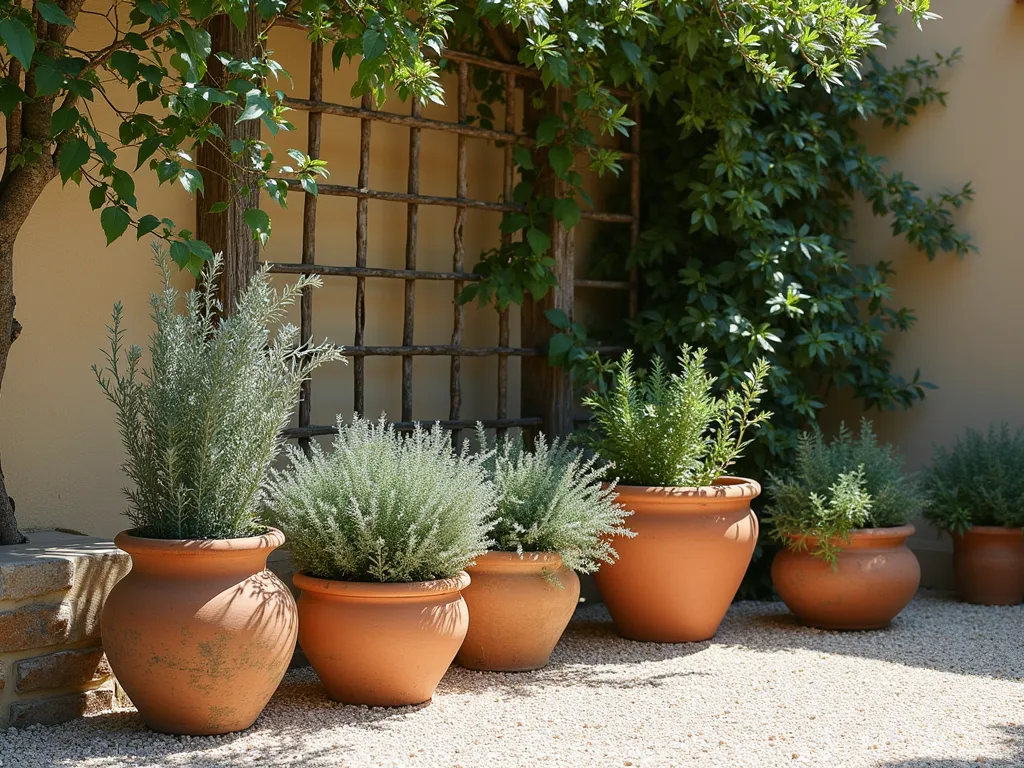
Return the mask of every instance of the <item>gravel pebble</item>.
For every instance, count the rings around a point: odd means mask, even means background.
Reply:
[[[247,732],[220,737],[171,737],[148,732],[132,709],[95,716],[59,726],[9,730],[0,737],[0,768],[151,766],[399,766],[490,767],[529,766],[819,766],[915,768],[1024,767],[1024,607],[990,608],[966,605],[940,595],[922,593],[888,630],[862,633],[827,632],[800,627],[779,603],[744,602],[733,606],[714,641],[689,645],[640,644],[617,638],[602,605],[581,607],[545,671],[519,674],[480,673],[452,667],[429,706],[391,710],[340,705],[327,700],[311,669],[292,670],[256,725]]]

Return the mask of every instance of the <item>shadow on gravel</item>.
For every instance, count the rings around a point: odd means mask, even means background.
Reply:
[[[712,643],[768,653],[797,649],[873,659],[908,666],[992,678],[1024,681],[1024,645],[1021,641],[1021,629],[1024,625],[1024,606],[994,607],[969,605],[948,597],[921,593],[887,629],[859,632],[826,631],[803,626],[781,604],[752,602],[734,604]]]
[[[980,766],[984,768],[1021,768],[1024,764],[1024,726],[999,726],[998,730],[1004,731],[1006,735],[1004,740],[1010,751],[1009,756],[997,757],[992,757],[980,754],[964,759],[942,758],[919,758],[904,760],[879,762],[877,768],[976,768]]]

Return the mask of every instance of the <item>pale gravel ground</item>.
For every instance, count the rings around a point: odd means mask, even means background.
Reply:
[[[0,762],[3,768],[65,766],[427,766],[504,767],[517,766],[798,766],[919,768],[986,765],[990,768],[1024,767],[1024,608],[981,608],[922,594],[887,631],[867,633],[832,633],[801,628],[778,603],[742,603],[733,607],[714,641],[692,645],[650,645],[618,639],[602,606],[581,608],[546,671],[514,675],[483,674],[452,667],[430,705],[420,709],[373,710],[328,702],[310,669],[292,671],[253,730],[232,736],[190,739],[155,735],[145,730],[133,711],[103,715],[52,728],[34,728],[0,734]]]

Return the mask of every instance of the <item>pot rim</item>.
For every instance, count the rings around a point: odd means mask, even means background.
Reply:
[[[121,531],[114,538],[115,545],[130,554],[138,553],[142,554],[155,553],[180,556],[199,556],[211,553],[237,553],[276,549],[285,543],[285,535],[279,530],[267,525],[266,532],[256,536],[222,539],[160,539],[137,536],[133,534],[134,529]]]
[[[472,575],[473,571],[524,571],[549,569],[558,570],[564,565],[560,554],[553,552],[523,552],[521,556],[516,552],[497,551],[491,550],[477,557],[474,564],[467,567],[467,571]]]
[[[659,501],[682,498],[699,499],[704,502],[729,501],[746,498],[751,499],[760,495],[762,489],[760,484],[753,479],[735,476],[722,475],[710,486],[655,486],[616,484],[613,489],[622,497],[627,497],[631,499],[646,498]],[[606,483],[602,485],[606,488],[611,484]]]
[[[894,541],[903,542],[916,532],[915,525],[907,523],[902,525],[889,527],[857,529],[850,532],[850,542],[845,542],[841,539],[837,539],[841,547],[848,548],[855,543],[884,543],[888,541]],[[786,533],[787,538],[793,541],[802,540],[811,545],[818,543],[821,537],[810,535],[804,535],[796,533]]]
[[[298,570],[291,579],[297,588],[306,592],[346,598],[409,598],[436,597],[460,592],[470,585],[471,577],[464,569],[454,577],[427,581],[407,582],[355,582],[326,579],[312,576]]]
[[[955,537],[962,538],[965,533],[973,533],[982,536],[1010,536],[1008,535],[1020,536],[1024,535],[1024,528],[1020,527],[1000,526],[992,526],[972,525],[963,533],[954,534]]]

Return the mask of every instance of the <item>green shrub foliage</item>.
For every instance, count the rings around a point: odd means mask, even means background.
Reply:
[[[899,130],[920,111],[946,100],[936,81],[960,56],[957,52],[887,66],[872,57],[864,62],[863,75],[829,91],[815,80],[785,91],[768,90],[750,79],[741,60],[715,41],[713,23],[695,2],[679,20],[670,19],[657,44],[656,95],[642,116],[642,237],[629,263],[640,270],[640,310],[625,341],[642,357],[667,354],[684,342],[708,348],[708,365],[722,388],[738,385],[758,357],[771,364],[765,407],[777,413],[749,454],[762,469],[776,469],[793,454],[801,432],[812,428],[830,393],[843,388],[869,408],[912,407],[931,387],[914,371],[906,379],[893,366],[886,339],[912,328],[916,316],[891,300],[894,264],[885,260],[855,261],[850,231],[855,206],[866,200],[875,215],[889,218],[893,233],[931,260],[944,252],[964,256],[974,247],[954,222],[955,211],[972,197],[969,184],[956,191],[926,194],[882,157],[870,153],[858,134],[868,118]],[[615,276],[629,250],[625,244],[601,263]]]
[[[488,453],[454,452],[450,433],[438,426],[402,434],[382,418],[376,423],[355,417],[349,426],[339,419],[339,432],[329,454],[313,443],[309,455],[289,446],[290,468],[273,473],[268,518],[286,533],[295,565],[311,576],[335,580],[366,582],[415,582],[454,577],[489,547],[488,529],[495,509],[495,495],[485,467]]]
[[[493,550],[511,552],[549,552],[559,554],[566,566],[576,571],[588,573],[596,571],[602,563],[612,563],[618,557],[608,537],[634,535],[623,524],[623,519],[631,513],[615,502],[614,482],[602,488],[602,477],[607,469],[596,454],[588,458],[558,439],[549,444],[542,433],[537,437],[532,451],[526,450],[521,437],[505,437],[492,446],[482,427],[478,427],[478,441],[489,457],[486,465],[497,494],[497,507],[492,517]]]
[[[773,536],[778,541],[800,551],[807,549],[806,536],[816,537],[817,543],[812,553],[833,564],[852,531],[857,529],[902,526],[924,507],[924,496],[916,479],[904,473],[904,459],[890,444],[879,444],[869,421],[863,420],[857,437],[843,425],[834,439],[828,442],[818,430],[800,435],[793,469],[769,476],[768,492]]]
[[[92,366],[103,391],[116,408],[117,420],[127,457],[123,468],[135,487],[124,489],[129,502],[127,513],[137,535],[163,539],[221,539],[252,535],[261,529],[257,518],[264,498],[268,469],[283,444],[282,433],[297,403],[301,384],[321,363],[341,359],[341,351],[332,345],[298,347],[298,328],[281,322],[304,288],[320,285],[318,278],[304,277],[279,293],[272,288],[267,270],[257,273],[231,316],[222,318],[215,285],[220,266],[219,255],[209,263],[199,287],[185,295],[184,312],[178,312],[180,293],[171,285],[168,259],[155,247],[156,260],[163,273],[163,290],[150,300],[155,330],[150,339],[151,368],[142,371],[142,349],[135,344],[125,349],[121,304],[115,304],[104,367]]]
[[[593,393],[583,402],[593,410],[597,433],[591,440],[593,448],[612,462],[623,483],[634,485],[671,486],[705,486],[713,484],[735,461],[750,442],[754,431],[771,417],[771,413],[758,409],[769,367],[763,360],[756,361],[736,388],[729,388],[720,396],[713,395],[714,377],[705,370],[706,349],[692,350],[684,345],[678,360],[680,371],[670,373],[661,358],[655,358],[649,372],[637,374],[633,369],[634,359],[632,351],[627,351],[616,366],[614,383],[609,391]]]
[[[971,429],[950,448],[936,447],[931,464],[924,472],[924,486],[927,496],[925,518],[938,527],[956,533],[962,532],[974,525],[1024,527],[1024,429],[1012,430],[1006,423],[998,427],[992,426],[984,433]]]

